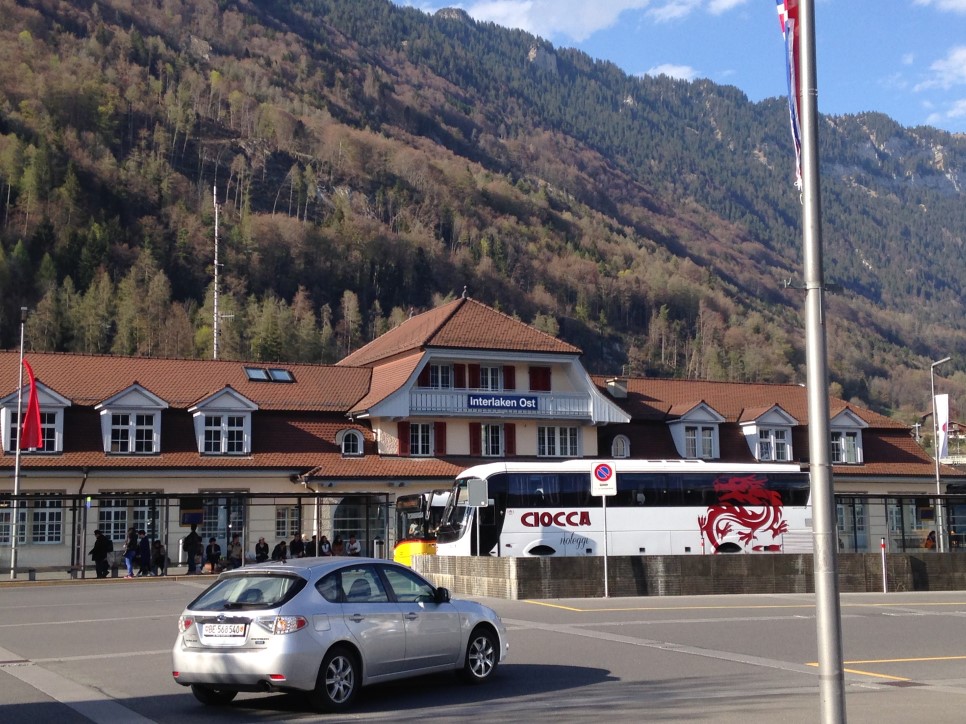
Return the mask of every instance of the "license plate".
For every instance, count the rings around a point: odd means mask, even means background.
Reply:
[[[242,623],[209,623],[204,625],[204,636],[217,638],[228,637],[244,637],[246,625]]]

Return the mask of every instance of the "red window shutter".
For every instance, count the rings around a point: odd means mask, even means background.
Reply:
[[[446,455],[446,423],[438,421],[434,423],[434,454],[437,456],[441,456]]]
[[[530,388],[531,391],[551,391],[551,371],[549,367],[538,367],[532,366],[529,368]]]
[[[479,364],[468,364],[468,387],[471,389],[479,389],[481,378],[481,368]]]
[[[410,456],[410,423],[407,421],[402,421],[398,423],[398,438],[399,442],[398,447],[400,456]]]
[[[503,384],[504,390],[511,391],[516,390],[515,375],[516,368],[513,366],[503,366]]]
[[[467,387],[466,382],[466,365],[462,364],[454,364],[454,387],[457,388],[464,389]]]
[[[430,373],[430,365],[427,364],[420,373],[417,379],[417,386],[420,387],[426,388],[430,387],[431,382]]]
[[[469,423],[469,424],[470,448],[470,455],[475,456],[482,456],[482,423],[474,422]]]
[[[516,447],[515,424],[511,423],[506,423],[503,425],[504,443],[504,451],[506,456],[516,456]]]

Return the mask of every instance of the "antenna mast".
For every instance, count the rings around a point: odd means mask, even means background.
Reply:
[[[218,360],[220,330],[219,329],[220,318],[219,311],[219,270],[218,249],[219,245],[218,232],[219,212],[217,200],[217,188],[214,184],[213,189],[214,221],[214,279],[213,302],[213,359]]]

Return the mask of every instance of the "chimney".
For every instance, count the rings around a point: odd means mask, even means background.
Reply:
[[[612,397],[616,399],[626,399],[627,395],[627,378],[623,377],[616,377],[607,379],[607,390]]]

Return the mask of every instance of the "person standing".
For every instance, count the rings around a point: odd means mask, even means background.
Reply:
[[[269,558],[269,547],[263,536],[262,538],[261,536],[255,546],[255,557],[256,563],[261,563],[267,561]]]
[[[191,524],[189,534],[185,536],[182,542],[182,549],[187,558],[187,575],[197,574],[197,557],[201,543],[201,538],[196,529],[196,524]]]
[[[113,550],[113,544],[109,538],[103,534],[101,530],[94,530],[95,541],[91,550],[90,555],[95,564],[96,578],[107,578],[109,573],[108,556]]]
[[[239,535],[235,534],[232,538],[231,542],[228,548],[228,565],[229,569],[238,568],[242,566],[244,553]]]
[[[134,572],[133,565],[138,549],[138,542],[136,529],[132,527],[128,531],[125,543],[125,549],[124,558],[127,574],[124,578],[134,578]]]
[[[146,536],[146,531],[142,529],[138,531],[138,549],[137,558],[139,562],[139,568],[138,577],[151,576],[152,556],[152,548],[150,539]]]
[[[157,576],[165,576],[167,569],[167,555],[166,548],[158,538],[152,543],[152,573]]]

